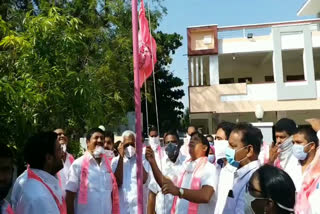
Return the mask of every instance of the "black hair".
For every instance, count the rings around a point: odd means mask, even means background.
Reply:
[[[246,123],[239,123],[237,124],[236,124],[232,132],[241,132],[242,134],[242,138],[241,140],[245,146],[252,145],[253,147],[254,153],[258,156],[260,152],[261,146],[261,139],[262,141],[261,135],[262,135],[260,130],[258,128],[254,127],[250,124]]]
[[[281,118],[274,126],[274,132],[282,132],[284,131],[290,136],[296,133],[297,131],[297,127],[296,123],[292,120],[287,118]]]
[[[93,134],[97,132],[102,134],[104,137],[105,135],[104,131],[99,128],[93,128],[89,130],[86,137],[87,141],[91,141],[90,140]]]
[[[179,136],[176,131],[172,130],[170,130],[166,132],[163,139],[164,141],[165,139],[168,135],[172,135],[176,137],[177,139],[178,144],[182,144],[181,143],[179,139]]]
[[[24,158],[28,165],[29,164],[31,168],[42,169],[43,169],[44,165],[46,161],[46,154],[55,155],[56,146],[57,138],[58,135],[54,132],[50,131],[52,132],[41,132],[30,137],[25,145],[24,150]]]
[[[317,148],[319,145],[319,140],[317,136],[317,134],[312,128],[310,125],[305,125],[307,126],[299,127],[297,133],[300,133],[304,135],[305,139],[309,142],[314,142]]]
[[[222,121],[222,122],[218,124],[216,131],[220,129],[222,129],[224,131],[227,138],[226,140],[228,140],[230,136],[230,134],[234,128],[235,126],[235,124],[230,122],[224,121]]]
[[[251,184],[254,178],[258,179],[263,197],[265,198],[269,198],[285,207],[293,209],[295,204],[295,195],[296,190],[293,182],[289,175],[284,171],[276,167],[266,164],[258,169],[252,176],[250,180]],[[278,206],[279,211],[284,214],[287,213],[292,213],[283,209]]]
[[[214,140],[213,136],[211,135],[206,135],[206,138],[210,137],[211,138]]]
[[[149,134],[148,132],[149,136],[152,131],[156,131],[158,134],[158,130],[157,127],[153,126],[150,126],[149,130]]]
[[[200,133],[199,132],[195,132],[191,135],[191,139],[194,140],[201,142],[202,144],[207,146],[207,150],[205,155],[208,156],[210,150],[210,146],[208,141],[206,137]]]
[[[114,144],[114,133],[110,131],[106,131],[105,133],[105,137],[109,137],[112,141]]]
[[[6,145],[2,143],[0,143],[0,158],[7,158],[12,160],[13,162],[13,154],[11,149]]]
[[[261,144],[263,144],[263,135],[260,129],[256,127],[253,126],[254,131],[255,131],[257,136],[258,136],[260,143]]]
[[[119,153],[118,148],[121,142],[120,140],[119,140],[115,142],[113,146],[113,149],[115,153],[115,156],[118,156]]]

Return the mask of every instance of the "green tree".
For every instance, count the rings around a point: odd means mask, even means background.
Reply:
[[[18,162],[22,164],[21,154],[24,142],[32,134],[41,130],[52,130],[58,127],[65,128],[73,145],[73,151],[77,152],[79,138],[89,128],[103,124],[110,129],[115,129],[118,125],[126,122],[125,116],[128,111],[134,110],[133,93],[133,78],[131,16],[131,8],[130,1],[118,0],[101,2],[96,0],[50,1],[4,0],[0,7],[0,136],[2,141],[17,149]],[[172,60],[170,56],[181,44],[181,36],[174,34],[167,34],[160,32],[152,32],[158,43],[158,59],[159,63],[156,67],[158,94],[159,100],[164,100],[158,105],[162,115],[171,115],[172,118],[180,116],[179,109],[184,108],[180,104],[176,105],[184,92],[175,89],[182,85],[181,81],[170,73],[168,67]],[[152,23],[152,29],[156,29],[163,13],[161,9],[151,11]],[[168,121],[170,117],[161,117],[160,121]],[[170,106],[167,110],[160,106]],[[172,106],[170,99],[176,103]],[[168,85],[162,85],[163,80]],[[153,98],[150,96],[151,103]]]
[[[159,124],[160,134],[171,129],[181,129],[180,122],[183,115],[183,111],[184,107],[181,98],[185,95],[181,87],[184,84],[180,78],[174,76],[172,72],[169,71],[170,67],[169,67],[172,62],[172,56],[175,52],[182,44],[182,36],[176,33],[172,34],[167,34],[160,31],[154,35],[157,42],[158,49],[157,51],[158,57],[158,61],[155,67],[156,92],[157,96],[157,101],[159,117]],[[155,100],[153,82],[153,78],[152,76],[147,80],[148,95],[147,93],[148,100],[149,124],[157,125],[156,117]],[[144,115],[146,115],[146,110],[145,105],[142,105]],[[144,122],[145,130],[147,130],[146,127],[146,117],[144,117]]]

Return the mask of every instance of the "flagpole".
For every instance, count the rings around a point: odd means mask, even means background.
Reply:
[[[143,178],[142,155],[142,150],[141,133],[142,135],[141,126],[141,101],[139,79],[139,62],[138,47],[139,49],[138,42],[138,25],[137,0],[132,0],[132,25],[133,45],[133,49],[134,71],[134,87],[135,109],[135,113],[136,119],[135,123],[136,133],[136,148],[137,180],[137,194],[138,214],[143,214]]]

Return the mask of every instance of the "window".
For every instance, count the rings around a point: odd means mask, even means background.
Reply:
[[[246,77],[242,78],[238,78],[238,83],[252,83],[252,78],[250,77]]]
[[[234,78],[222,78],[224,79],[220,79],[220,84],[230,84],[234,83]]]
[[[274,76],[265,76],[265,82],[274,82]]]
[[[286,77],[286,81],[298,81],[305,80],[304,77],[304,75],[289,75],[287,76]]]

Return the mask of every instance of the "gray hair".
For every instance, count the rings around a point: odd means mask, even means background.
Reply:
[[[133,131],[129,130],[127,130],[123,132],[122,135],[122,142],[124,142],[124,138],[127,137],[133,136],[136,140],[136,135]]]

